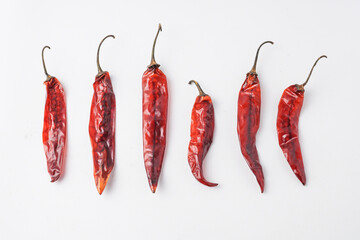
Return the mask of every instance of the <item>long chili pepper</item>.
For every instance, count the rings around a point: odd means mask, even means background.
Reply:
[[[278,106],[277,127],[278,136],[279,144],[291,168],[297,177],[302,183],[304,186],[306,183],[306,178],[298,135],[298,123],[303,101],[305,91],[304,87],[307,83],[317,62],[322,58],[328,58],[324,55],[317,59],[312,68],[310,72],[306,81],[302,84],[298,84],[292,85],[285,89],[283,93]]]
[[[264,178],[261,164],[260,163],[256,146],[256,134],[258,130],[260,121],[261,94],[259,82],[256,71],[256,68],[259,51],[262,46],[267,43],[274,43],[270,41],[266,41],[260,45],[257,51],[254,63],[252,68],[250,72],[248,73],[239,93],[238,102],[237,129],[238,134],[242,153],[248,165],[256,177],[262,193],[264,190]]]
[[[190,130],[191,138],[189,143],[188,152],[188,161],[192,172],[195,178],[201,183],[207,186],[212,187],[217,186],[218,184],[209,182],[205,179],[203,175],[203,171],[202,167],[204,159],[212,143],[215,123],[214,110],[211,98],[209,95],[205,94],[198,83],[192,79],[189,84],[193,83],[197,86],[199,93],[196,99],[192,110],[191,119],[191,132]]]
[[[147,69],[144,73],[142,77],[143,103],[143,152],[145,167],[151,191],[155,193],[157,186],[159,177],[161,170],[166,144],[167,108],[168,110],[168,97],[167,82],[165,74],[159,69],[160,65],[156,63],[154,56],[155,47],[156,41],[160,31],[162,31],[161,25],[159,24],[158,30],[153,44],[151,62]]]
[[[105,39],[109,37],[116,38],[112,35],[108,35],[99,43],[97,54],[97,63],[98,73],[93,84],[94,92],[91,107],[89,127],[89,132],[92,148],[94,171],[94,177],[96,186],[99,194],[102,194],[114,166],[115,156],[115,128],[116,106],[115,98],[109,73],[101,69],[99,62],[99,54],[100,48]]]
[[[42,61],[45,74],[47,78],[45,82],[47,93],[44,116],[43,137],[43,144],[47,161],[47,167],[51,178],[51,182],[57,181],[64,172],[65,155],[66,141],[66,112],[65,93],[60,81],[56,78],[48,74],[45,64],[44,57],[44,51],[46,48],[50,49],[50,46],[45,46],[42,50]]]

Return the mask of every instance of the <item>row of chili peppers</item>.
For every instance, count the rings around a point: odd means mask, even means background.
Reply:
[[[151,191],[155,194],[163,161],[166,144],[168,97],[167,80],[165,74],[159,69],[160,65],[155,60],[154,54],[157,38],[163,27],[159,24],[152,50],[151,62],[142,76],[143,136],[143,154],[146,171]],[[97,63],[98,73],[93,84],[94,92],[90,111],[89,132],[92,149],[95,182],[98,193],[102,194],[114,166],[115,158],[115,128],[116,106],[115,97],[109,73],[101,68],[99,62],[100,47],[106,38],[116,38],[112,35],[108,35],[100,42],[97,52]],[[260,48],[265,44],[274,42],[266,41],[259,46],[252,69],[247,73],[246,78],[240,90],[238,100],[237,129],[242,154],[257,180],[262,192],[264,191],[264,177],[256,146],[256,136],[260,121],[261,94],[259,81],[256,68]],[[45,46],[42,50],[42,60],[45,73],[47,77],[45,82],[47,94],[44,117],[43,141],[51,182],[57,181],[64,172],[66,133],[66,113],[65,92],[58,79],[48,74],[44,60],[44,50],[51,47]],[[326,55],[323,55],[316,60],[304,84],[294,84],[284,90],[278,106],[277,129],[279,144],[291,168],[300,181],[305,185],[306,179],[298,135],[298,122],[304,96],[304,87],[307,83],[317,62]],[[189,84],[194,83],[198,89],[199,93],[195,100],[191,116],[191,136],[188,149],[188,161],[194,177],[201,183],[210,187],[219,185],[207,181],[204,177],[202,164],[212,143],[215,123],[214,109],[211,97],[202,90],[198,82],[191,80]]]

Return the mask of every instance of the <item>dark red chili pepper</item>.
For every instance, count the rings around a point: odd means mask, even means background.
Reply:
[[[153,45],[151,62],[147,69],[144,73],[142,77],[143,103],[143,151],[145,167],[150,187],[152,192],[155,193],[157,186],[159,177],[161,170],[166,144],[167,108],[168,110],[168,97],[167,82],[165,74],[159,69],[160,65],[156,63],[154,56],[155,45],[159,32],[162,31],[160,23],[158,29]]]
[[[192,172],[195,178],[201,183],[207,186],[212,187],[217,186],[218,184],[209,182],[204,178],[203,173],[202,165],[205,157],[212,143],[214,128],[215,125],[214,110],[211,98],[209,95],[205,94],[198,83],[192,79],[189,84],[193,83],[197,86],[199,93],[196,99],[192,110],[191,121],[191,132],[190,130],[191,138],[189,143],[188,152],[188,161]]]
[[[42,60],[45,73],[47,77],[46,81],[44,83],[46,86],[47,93],[44,116],[43,137],[43,142],[45,153],[47,160],[47,165],[49,174],[51,178],[51,182],[57,181],[62,175],[64,171],[66,140],[66,112],[65,93],[63,88],[59,80],[54,77],[49,75],[46,68],[44,60],[44,50],[51,47],[45,46],[42,50]]]
[[[93,84],[94,92],[91,107],[89,127],[89,132],[92,148],[95,184],[100,195],[102,194],[114,166],[115,158],[115,128],[116,106],[115,98],[109,73],[101,69],[99,62],[99,54],[100,48],[104,40],[109,37],[116,38],[112,35],[108,35],[100,42],[97,53],[97,61],[98,73]]]
[[[248,73],[239,93],[238,102],[237,130],[239,138],[242,153],[248,165],[254,174],[260,186],[262,193],[264,190],[264,178],[261,164],[260,163],[256,146],[256,134],[258,130],[260,121],[261,94],[259,82],[256,71],[256,67],[259,51],[262,46],[267,43],[274,43],[270,41],[266,41],[260,45],[257,51],[255,59],[254,64],[250,72]]]
[[[306,183],[306,178],[300,146],[298,136],[298,123],[301,110],[303,102],[305,88],[304,87],[307,83],[317,62],[323,57],[328,58],[324,55],[317,59],[312,68],[309,74],[307,79],[304,83],[300,85],[298,84],[292,85],[285,89],[283,93],[278,106],[277,127],[278,136],[279,144],[290,166],[297,177],[302,183],[304,186]]]

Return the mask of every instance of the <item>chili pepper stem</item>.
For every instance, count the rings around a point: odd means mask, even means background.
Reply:
[[[271,41],[266,41],[264,42],[258,47],[256,55],[253,66],[250,72],[248,73],[253,74],[257,74],[256,71],[256,67],[259,53],[260,49],[264,44],[268,43],[275,44]]]
[[[45,63],[44,58],[44,51],[46,48],[50,49],[50,47],[48,46],[44,46],[42,50],[42,61],[45,74],[47,78],[46,77],[46,81],[50,80],[52,77],[52,76],[48,74]]]
[[[105,39],[109,38],[107,37],[113,37],[111,38],[115,39],[115,36],[113,35],[109,35],[107,36],[104,38],[103,38],[98,47],[97,54],[97,62],[98,74],[96,75],[101,75],[103,72],[102,68],[100,66],[99,60],[99,56],[100,48]]]
[[[154,67],[158,67],[161,65],[159,64],[155,61],[154,53],[155,55],[155,47],[158,36],[160,31],[162,31],[162,27],[160,23],[159,22],[158,30],[153,43],[152,52],[150,66],[149,64],[148,68]]]
[[[301,89],[302,88],[303,89],[308,82],[310,78],[314,68],[319,60],[322,58],[327,58],[327,56],[325,55],[320,56],[318,59],[317,59],[313,65],[309,74],[306,80],[303,84],[299,85]]]
[[[191,85],[193,82],[195,84],[199,92],[199,96],[205,96],[208,94],[204,93],[204,92],[197,81],[193,80],[191,80],[187,83]]]

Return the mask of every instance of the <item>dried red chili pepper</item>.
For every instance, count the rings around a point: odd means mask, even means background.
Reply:
[[[47,167],[51,178],[51,182],[57,181],[62,175],[64,171],[66,140],[66,112],[65,93],[60,81],[56,78],[48,74],[45,64],[44,57],[44,51],[46,48],[50,49],[50,46],[45,46],[42,50],[42,61],[45,74],[47,77],[45,82],[47,93],[44,115],[43,138],[43,144],[47,161]]]
[[[201,183],[207,186],[212,187],[216,186],[219,184],[209,182],[205,179],[203,175],[203,171],[202,167],[204,159],[212,143],[215,123],[214,110],[211,98],[209,95],[205,94],[198,83],[192,79],[189,84],[193,83],[197,86],[199,93],[196,99],[192,110],[191,121],[191,138],[189,143],[188,152],[188,161],[192,172],[195,178]]]
[[[166,144],[166,133],[167,119],[168,97],[167,82],[165,74],[159,69],[160,65],[156,63],[154,56],[155,44],[160,31],[163,31],[160,23],[158,29],[153,45],[151,62],[147,69],[144,73],[142,77],[143,103],[143,152],[145,167],[151,191],[155,193],[157,186],[159,177],[161,170]]]
[[[285,89],[283,93],[278,106],[277,127],[278,136],[279,144],[289,164],[296,176],[302,183],[304,186],[306,183],[306,178],[298,135],[298,123],[303,101],[305,91],[304,87],[307,83],[317,62],[322,58],[328,58],[324,55],[317,59],[312,68],[309,74],[307,79],[304,83],[300,85],[298,84],[292,85]]]
[[[101,69],[99,62],[99,54],[100,48],[105,39],[109,37],[116,38],[112,35],[108,35],[99,43],[97,54],[97,63],[98,73],[93,84],[94,92],[91,107],[89,127],[89,132],[92,148],[95,184],[100,195],[102,194],[114,166],[115,158],[115,128],[116,106],[115,98],[109,73]]]
[[[261,164],[260,163],[256,146],[256,134],[258,130],[260,121],[261,94],[259,82],[256,71],[256,67],[259,51],[262,46],[267,43],[274,43],[270,41],[266,41],[260,45],[257,51],[255,59],[254,64],[250,72],[248,73],[239,93],[238,102],[237,130],[239,138],[242,153],[248,165],[254,174],[260,186],[262,193],[264,190],[264,178]]]

